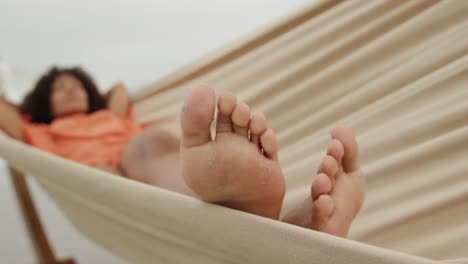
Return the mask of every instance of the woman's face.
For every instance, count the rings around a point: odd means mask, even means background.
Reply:
[[[52,113],[54,117],[58,117],[70,114],[81,113],[87,113],[89,108],[88,95],[82,83],[75,77],[71,74],[65,73],[57,77],[54,81],[52,85],[52,90],[50,100]]]

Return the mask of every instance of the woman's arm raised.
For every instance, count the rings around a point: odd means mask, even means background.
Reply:
[[[0,97],[0,129],[7,133],[11,137],[21,141],[24,141],[22,126],[22,120],[21,115],[17,107],[11,103],[5,100],[4,98]]]
[[[107,102],[107,106],[109,110],[122,117],[126,117],[129,109],[130,102],[125,86],[121,83],[117,83],[119,84],[114,85],[111,89],[106,96]]]

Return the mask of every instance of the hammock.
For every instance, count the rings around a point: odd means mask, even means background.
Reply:
[[[327,145],[329,130],[338,123],[353,127],[360,145],[361,163],[368,181],[366,201],[350,232],[351,241],[203,202],[158,188],[122,178],[56,157],[0,135],[0,155],[16,168],[34,177],[51,196],[69,219],[81,232],[104,247],[132,263],[332,263],[393,264],[468,263],[468,161],[468,54],[468,1],[376,1],[358,0],[354,1],[319,1],[272,26],[212,54],[157,82],[134,97],[136,115],[143,124],[153,123],[174,131],[179,130],[176,120],[183,97],[197,84],[208,84],[218,91],[229,90],[251,105],[252,109],[264,112],[280,142],[280,161],[286,176],[288,189],[283,214],[308,196],[314,173]]]

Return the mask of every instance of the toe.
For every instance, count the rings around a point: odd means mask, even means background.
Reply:
[[[323,173],[321,173],[316,176],[311,188],[312,200],[315,201],[321,195],[330,193],[332,189],[332,182],[329,176]]]
[[[228,132],[233,132],[233,124],[231,118],[231,116],[235,107],[236,103],[236,97],[232,94],[228,92],[224,92],[219,96],[218,101],[218,112],[216,126],[216,134]]]
[[[345,172],[351,172],[359,170],[358,155],[358,145],[355,137],[351,129],[343,126],[337,126],[331,131],[332,138],[336,139],[342,143],[344,149],[344,153],[342,161],[342,167]]]
[[[260,149],[260,140],[259,138],[261,134],[267,130],[267,124],[266,119],[263,113],[254,113],[252,117],[249,124],[251,136],[251,142],[255,143]]]
[[[324,228],[327,223],[329,218],[332,214],[334,210],[335,205],[332,197],[328,195],[321,195],[317,200],[313,202],[312,216],[313,228],[320,231],[320,230]]]
[[[336,159],[329,155],[326,155],[322,162],[321,167],[320,165],[319,173],[323,173],[329,176],[332,180],[333,183],[336,179],[336,175],[338,172],[339,167],[337,162]]]
[[[232,114],[232,121],[234,129],[234,132],[242,136],[247,137],[248,137],[248,127],[250,119],[250,109],[248,105],[242,102],[239,102],[235,107]]]
[[[278,157],[277,154],[278,149],[276,137],[274,133],[271,129],[267,129],[262,135],[261,133],[260,140],[261,146],[264,150],[264,154],[266,157],[276,161]]]
[[[336,139],[332,139],[329,145],[328,149],[327,154],[333,157],[339,163],[341,162],[344,154],[344,149],[343,145],[340,141]]]
[[[211,136],[210,127],[214,117],[215,107],[215,94],[211,89],[205,86],[200,86],[193,90],[186,99],[181,114],[182,144],[185,147],[191,147],[207,143],[207,142],[211,141]]]

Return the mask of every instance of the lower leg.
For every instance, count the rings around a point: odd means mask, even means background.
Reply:
[[[197,197],[185,183],[184,179],[181,172],[180,160],[179,141],[176,137],[168,132],[153,128],[145,131],[132,139],[126,147],[122,156],[121,163],[122,171],[128,178],[142,182],[179,193],[192,196]]]

